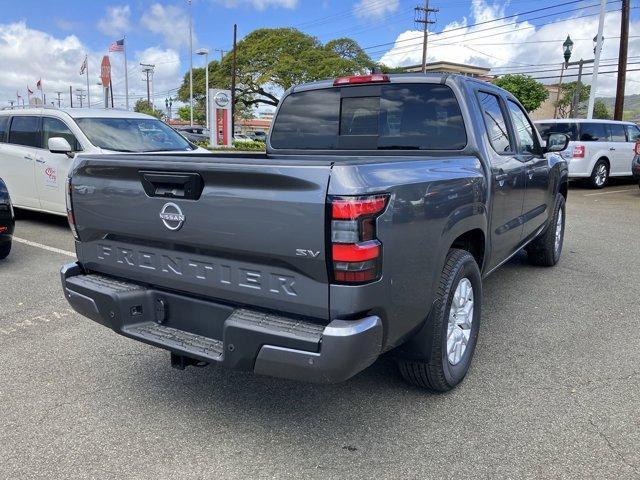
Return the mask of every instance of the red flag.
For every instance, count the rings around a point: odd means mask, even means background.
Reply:
[[[36,88],[39,90],[42,90],[42,81],[40,78],[36,84]]]

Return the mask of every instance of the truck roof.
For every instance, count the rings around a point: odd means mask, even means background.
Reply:
[[[386,74],[389,78],[389,83],[435,83],[440,82],[444,83],[446,79],[451,79],[459,83],[472,82],[481,83],[493,88],[499,88],[489,83],[472,77],[458,74],[444,73],[400,73]],[[334,86],[334,78],[296,85],[291,88],[289,92],[296,92],[317,89],[330,88]]]

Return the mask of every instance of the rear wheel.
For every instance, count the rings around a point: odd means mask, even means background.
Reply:
[[[565,227],[565,199],[563,195],[558,194],[556,199],[554,211],[549,223],[544,232],[527,246],[525,250],[527,251],[529,262],[534,265],[541,266],[554,266],[559,261],[562,251]]]
[[[609,177],[609,166],[608,162],[604,159],[600,159],[595,164],[590,177],[590,185],[594,188],[598,189],[603,188],[607,184]]]
[[[11,242],[5,242],[7,243],[0,244],[0,259],[4,259],[5,258],[9,255],[11,248]]]
[[[450,390],[463,380],[470,366],[478,336],[481,313],[482,285],[479,268],[473,256],[467,251],[452,248],[448,253],[444,268],[441,275],[434,305],[422,331],[418,336],[423,343],[417,345],[417,356],[427,360],[398,359],[400,373],[407,382],[437,392],[442,392]]]

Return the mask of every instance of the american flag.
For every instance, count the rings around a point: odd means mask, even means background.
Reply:
[[[109,52],[123,52],[124,50],[124,41],[125,43],[124,37],[123,39],[113,42],[109,47]]]
[[[84,74],[87,68],[87,56],[85,56],[85,58],[81,66],[80,71],[80,75]]]

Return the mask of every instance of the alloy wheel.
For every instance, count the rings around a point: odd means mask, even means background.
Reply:
[[[462,278],[457,286],[450,306],[447,336],[447,354],[448,360],[451,365],[457,365],[463,358],[467,348],[471,333],[473,319],[474,305],[474,296],[473,287],[468,278]]]

